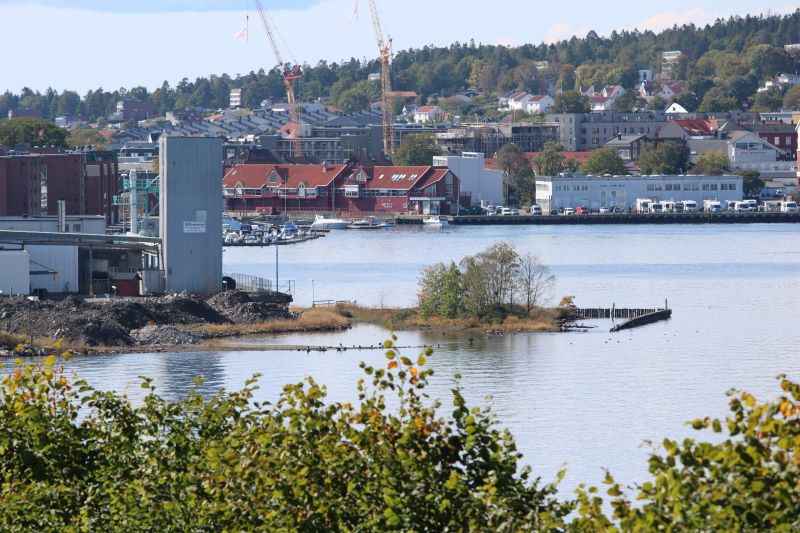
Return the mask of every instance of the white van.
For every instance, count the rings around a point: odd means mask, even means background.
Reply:
[[[748,212],[755,211],[754,207],[749,201],[745,200],[736,202],[735,201],[734,207],[734,211],[739,212]]]
[[[655,202],[650,205],[650,213],[663,213],[664,211],[664,207],[662,203],[660,202]]]
[[[646,213],[650,212],[650,208],[652,204],[652,200],[647,198],[637,198],[635,204],[635,211],[638,213]]]
[[[693,200],[685,200],[680,203],[682,203],[684,212],[696,212],[698,208],[697,202]]]
[[[530,212],[531,215],[542,215],[542,211],[541,207],[537,204],[533,204],[530,208],[529,212]]]
[[[675,208],[675,202],[673,201],[662,201],[658,203],[660,203],[662,211],[663,212],[667,213],[668,212],[673,212]]]
[[[706,212],[722,212],[722,206],[720,202],[716,200],[704,200],[703,205],[703,210]]]
[[[781,212],[790,213],[798,213],[798,205],[796,201],[782,201],[781,204]]]

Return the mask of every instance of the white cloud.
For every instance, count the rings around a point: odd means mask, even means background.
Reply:
[[[701,25],[714,20],[715,16],[701,7],[696,7],[682,13],[676,11],[657,13],[637,23],[635,27],[640,30],[649,30],[656,32],[673,27],[675,25],[681,26],[681,25],[693,23],[697,25]]]
[[[585,36],[589,31],[587,27],[576,28],[565,22],[559,22],[549,28],[546,34],[542,37],[542,41],[546,43],[555,43],[564,40],[569,40],[574,36],[581,37]]]

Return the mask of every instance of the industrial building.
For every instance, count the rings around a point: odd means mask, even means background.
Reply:
[[[484,154],[476,152],[464,152],[459,156],[434,156],[433,165],[439,167],[447,167],[459,178],[461,197],[470,197],[472,205],[502,204],[503,198],[503,189],[504,173],[500,170],[486,168]]]
[[[693,200],[702,206],[704,200],[737,201],[743,198],[743,177],[736,175],[715,176],[697,175],[665,175],[595,176],[576,173],[563,173],[557,176],[541,176],[536,178],[536,199],[544,212],[580,206],[594,210],[617,207],[627,211],[634,208],[637,198],[647,198],[655,202],[662,201],[672,201]]]

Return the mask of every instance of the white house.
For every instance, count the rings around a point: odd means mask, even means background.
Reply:
[[[721,201],[732,200],[741,200],[743,196],[743,178],[737,175],[715,176],[696,175],[644,176],[595,176],[579,174],[564,173],[558,176],[546,176],[536,177],[536,200],[545,212],[568,207],[574,208],[580,206],[596,210],[602,207],[619,207],[625,210],[633,209],[637,198],[647,198],[653,201],[672,200],[672,201],[693,200],[700,206],[707,198]]]
[[[672,102],[664,111],[665,114],[686,114],[689,112],[685,108],[676,102]]]
[[[761,92],[768,91],[772,89],[778,89],[782,91],[793,85],[800,85],[800,75],[796,74],[791,74],[783,73],[778,76],[771,79],[765,82],[764,87],[761,87],[756,91]]]
[[[534,95],[529,98],[527,102],[526,112],[530,114],[539,113],[545,113],[554,105],[554,99],[548,95]]]
[[[611,110],[613,102],[612,98],[605,96],[595,96],[590,99],[591,111],[596,112]]]
[[[460,180],[460,189],[462,193],[470,193],[472,205],[500,204],[503,200],[503,171],[485,168],[484,153],[468,152],[463,152],[461,156],[434,156],[433,165],[437,167],[448,167]]]
[[[438,106],[432,105],[427,105],[416,109],[414,112],[414,123],[422,123],[433,122],[439,119],[443,116],[443,111]]]
[[[727,143],[728,147],[727,154],[732,168],[752,170],[788,170],[790,166],[794,166],[796,162],[786,161],[779,161],[779,156],[783,155],[784,151],[778,147],[766,141],[753,132],[745,131],[733,131]]]

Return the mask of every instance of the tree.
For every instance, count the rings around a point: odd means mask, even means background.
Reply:
[[[609,174],[616,175],[626,175],[628,172],[622,159],[614,148],[607,147],[593,150],[581,168],[581,171],[588,174],[599,175]]]
[[[589,98],[581,94],[577,91],[565,91],[555,96],[552,113],[587,113],[591,111]]]
[[[735,173],[743,177],[743,193],[745,197],[753,197],[758,195],[765,185],[764,180],[760,178],[760,172],[753,170],[739,170]]]
[[[752,98],[752,105],[751,110],[754,112],[759,112],[778,111],[782,107],[784,98],[780,90],[774,89],[757,92]]]
[[[534,171],[537,176],[554,176],[561,172],[565,169],[565,159],[562,153],[562,146],[556,142],[552,141],[547,141],[544,146],[543,149],[531,158],[531,164]]]
[[[647,103],[647,110],[664,111],[668,107],[669,103],[663,98],[657,95],[651,98]]]
[[[50,121],[42,119],[30,118],[18,118],[12,119],[0,120],[0,144],[9,147],[13,147],[18,144],[24,144],[30,146],[38,146],[49,145],[64,148],[66,147],[66,131]]]
[[[712,151],[699,155],[696,159],[692,168],[692,173],[700,175],[723,175],[728,167],[730,163],[726,155],[720,151]]]
[[[406,135],[403,139],[402,143],[393,156],[394,163],[403,166],[420,166],[418,165],[431,166],[433,157],[441,154],[441,150],[436,144],[434,135],[426,133]]]
[[[549,293],[554,285],[555,279],[551,272],[550,268],[545,264],[536,256],[528,252],[519,255],[519,262],[517,278],[518,289],[520,293],[526,314],[530,314],[531,310],[540,305]]]
[[[106,141],[104,137],[100,135],[97,129],[93,128],[85,128],[82,127],[69,130],[69,134],[65,140],[65,144],[69,147],[83,146],[88,145],[103,145]]]
[[[738,108],[735,99],[718,87],[715,87],[706,92],[697,110],[701,112],[717,112],[733,110]]]
[[[0,467],[7,481],[0,485],[0,517],[6,531],[290,531],[370,531],[565,530],[565,518],[574,506],[556,499],[556,484],[541,484],[522,463],[511,434],[498,428],[490,409],[469,406],[458,386],[453,389],[452,406],[442,413],[439,402],[426,398],[431,369],[426,364],[433,351],[427,347],[411,359],[394,346],[395,338],[384,342],[387,361],[377,368],[361,363],[364,375],[355,387],[357,400],[347,403],[328,401],[326,389],[311,378],[286,386],[274,404],[255,401],[256,379],[250,379],[238,393],[221,390],[206,398],[196,389],[177,401],[158,396],[151,380],[143,379],[144,396],[137,407],[124,394],[95,390],[85,382],[67,376],[52,355],[35,364],[19,362],[0,382]]]
[[[688,155],[686,150],[682,143],[671,141],[664,141],[647,147],[642,151],[637,162],[642,174],[681,174],[685,172],[688,166]]]
[[[497,166],[504,172],[504,181],[506,186],[505,197],[505,202],[510,204],[511,198],[516,197],[519,202],[523,199],[519,196],[519,191],[526,186],[525,182],[533,182],[533,176],[530,162],[520,147],[512,143],[508,143],[501,148],[497,153],[495,158]],[[533,195],[535,200],[535,183]]]
[[[605,506],[597,487],[579,488],[579,517],[571,525],[573,531],[796,531],[800,514],[800,469],[797,443],[800,439],[800,385],[779,376],[781,388],[786,394],[771,402],[761,403],[744,390],[728,392],[730,414],[723,420],[707,417],[690,421],[695,430],[713,431],[714,437],[710,442],[687,438],[680,442],[665,438],[649,460],[651,479],[634,486],[635,495],[629,497],[608,472],[605,480],[609,502]],[[607,507],[613,509],[613,521],[604,513]]]
[[[784,109],[795,110],[800,109],[800,85],[794,85],[787,90],[783,97],[782,108]]]
[[[612,104],[612,111],[617,112],[630,112],[641,111],[647,108],[648,102],[643,98],[634,90],[628,90],[614,100]]]

